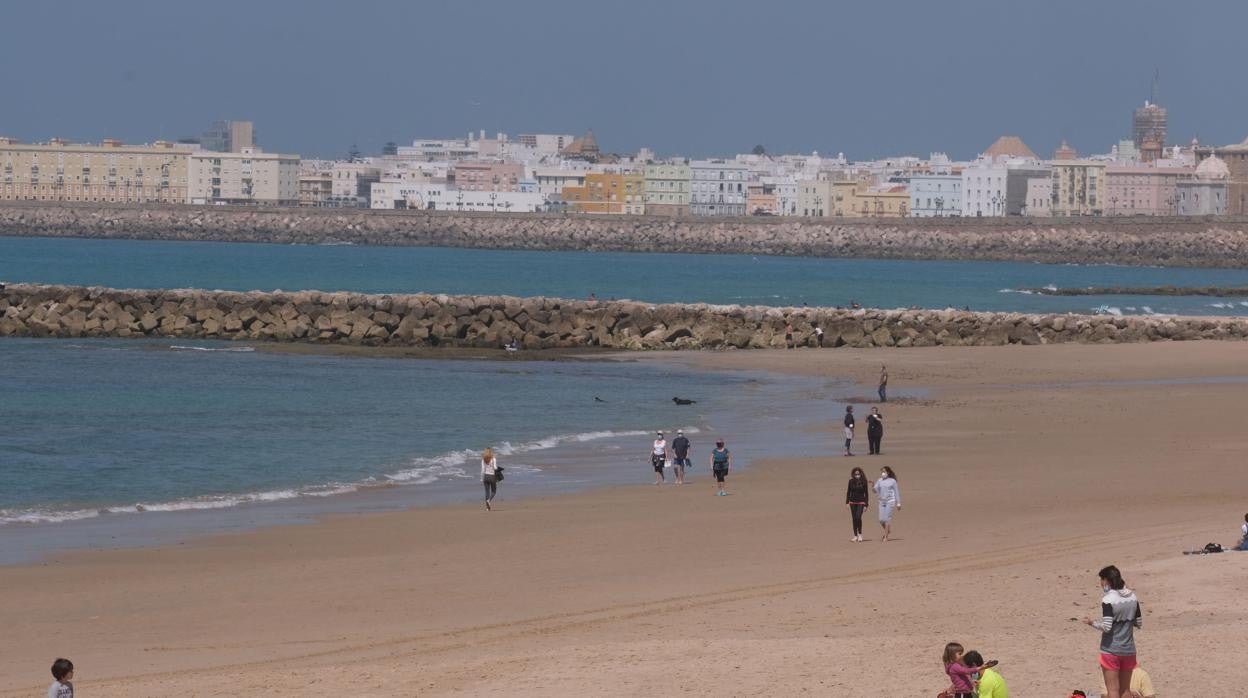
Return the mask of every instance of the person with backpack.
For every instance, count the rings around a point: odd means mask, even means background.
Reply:
[[[710,456],[710,465],[716,481],[717,491],[715,496],[725,496],[724,485],[726,477],[731,468],[732,459],[730,451],[725,446],[725,442],[721,439],[716,441],[716,445]]]

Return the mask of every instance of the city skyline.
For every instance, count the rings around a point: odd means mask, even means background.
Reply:
[[[746,152],[757,143],[774,153],[844,153],[850,160],[945,151],[955,158],[972,158],[1002,133],[1016,134],[1045,156],[1064,139],[1082,152],[1100,152],[1131,134],[1131,114],[1149,95],[1154,69],[1161,72],[1160,102],[1170,109],[1170,142],[1237,143],[1248,134],[1248,97],[1231,87],[1235,69],[1233,20],[1248,18],[1248,7],[1213,1],[1190,8],[1155,1],[1001,7],[998,3],[893,3],[883,8],[782,1],[760,9],[745,2],[665,4],[640,0],[627,13],[555,0],[518,6],[493,1],[448,7],[370,2],[349,16],[330,3],[215,3],[213,13],[134,0],[110,4],[20,5],[7,10],[13,26],[27,26],[0,49],[8,64],[32,66],[0,76],[0,134],[32,142],[57,137],[97,142],[111,136],[132,143],[197,136],[218,118],[255,121],[258,143],[267,150],[339,158],[355,143],[366,154],[420,137],[461,137],[469,131],[581,133],[593,128],[604,150],[623,153],[649,146],[661,155],[700,157]],[[40,27],[55,32],[57,50]]]

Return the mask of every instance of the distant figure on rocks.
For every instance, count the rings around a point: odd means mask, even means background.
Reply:
[[[680,398],[681,397],[673,397],[672,399],[675,404],[685,406],[689,405],[696,404],[696,400]]]
[[[792,349],[795,347],[794,334],[794,329],[791,322],[786,324],[785,331],[785,343],[787,349]]]
[[[650,456],[651,463],[655,473],[655,485],[661,485],[665,480],[664,469],[666,461],[668,457],[668,448],[663,431],[658,431],[652,445]]]
[[[872,407],[871,413],[868,416],[868,430],[869,454],[879,456],[882,438],[884,432],[882,415],[879,411],[878,407]]]
[[[732,461],[730,452],[725,446],[724,441],[721,439],[716,441],[716,446],[711,453],[710,459],[710,463],[715,480],[717,489],[716,496],[725,496],[726,494],[724,487],[725,480],[731,468]]]
[[[819,348],[823,348],[824,344],[824,331],[821,326],[815,326],[814,331],[816,336],[817,344]]]
[[[882,366],[879,381],[878,390],[878,394],[880,402],[887,402],[887,391],[888,375],[886,366]]]
[[[852,405],[846,407],[846,413],[843,420],[844,430],[844,456],[852,456],[851,447],[854,434],[855,422]]]
[[[517,340],[513,338],[504,346],[505,350],[509,352],[515,352],[519,350],[519,344]]]
[[[488,447],[483,451],[481,459],[481,479],[484,489],[485,509],[492,510],[491,504],[497,493],[497,482],[501,479],[500,474],[501,468],[499,468],[492,448]]]

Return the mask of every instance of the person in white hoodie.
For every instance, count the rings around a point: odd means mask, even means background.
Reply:
[[[492,448],[488,447],[484,449],[481,459],[481,480],[484,486],[485,506],[487,510],[491,510],[491,503],[497,493],[497,485],[499,469],[495,455]]]
[[[1127,588],[1118,568],[1111,565],[1100,570],[1098,574],[1103,595],[1101,602],[1101,617],[1097,619],[1088,616],[1084,623],[1102,632],[1099,661],[1107,689],[1105,698],[1131,698],[1130,680],[1137,663],[1133,631],[1142,625],[1142,613],[1138,599],[1131,590]]]
[[[872,483],[873,489],[876,494],[879,508],[879,520],[884,532],[882,542],[890,541],[891,531],[891,521],[894,510],[901,510],[901,502],[899,489],[895,473],[889,466],[883,466],[881,470],[881,478]]]

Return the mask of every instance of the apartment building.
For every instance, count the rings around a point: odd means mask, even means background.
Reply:
[[[748,166],[739,162],[720,160],[692,160],[690,164],[690,213],[695,216],[745,216],[747,194]]]
[[[1178,181],[1194,176],[1194,169],[1172,167],[1162,168],[1140,165],[1108,164],[1105,169],[1105,211],[1107,215],[1134,216],[1138,215],[1157,216],[1172,216],[1176,210]]]
[[[582,213],[621,215],[640,215],[645,213],[646,180],[642,173],[591,173],[586,175],[584,187],[565,187],[562,192],[562,200],[567,210]]]
[[[519,191],[521,182],[525,177],[524,165],[517,163],[495,162],[459,162],[454,165],[448,182],[458,189],[466,191],[513,192]]]
[[[910,200],[910,209],[912,217],[946,217],[960,215],[962,210],[962,177],[958,174],[925,174],[911,176],[909,184]]]
[[[649,215],[680,217],[690,215],[690,187],[691,171],[687,162],[647,164],[644,168],[645,194],[645,213]]]
[[[150,145],[126,145],[115,139],[106,139],[100,144],[74,144],[62,139],[54,139],[44,144],[25,144],[11,138],[0,137],[0,200],[119,202],[124,203],[185,203],[187,199],[189,147],[160,140]]]
[[[196,204],[228,204],[297,206],[299,202],[299,156],[260,152],[258,148],[245,148],[239,153],[197,151],[190,154],[188,173],[188,202]]]
[[[1101,215],[1105,207],[1104,197],[1106,188],[1105,163],[1087,160],[1054,160],[1051,169],[1052,190],[1051,201],[1051,213],[1055,217]]]

